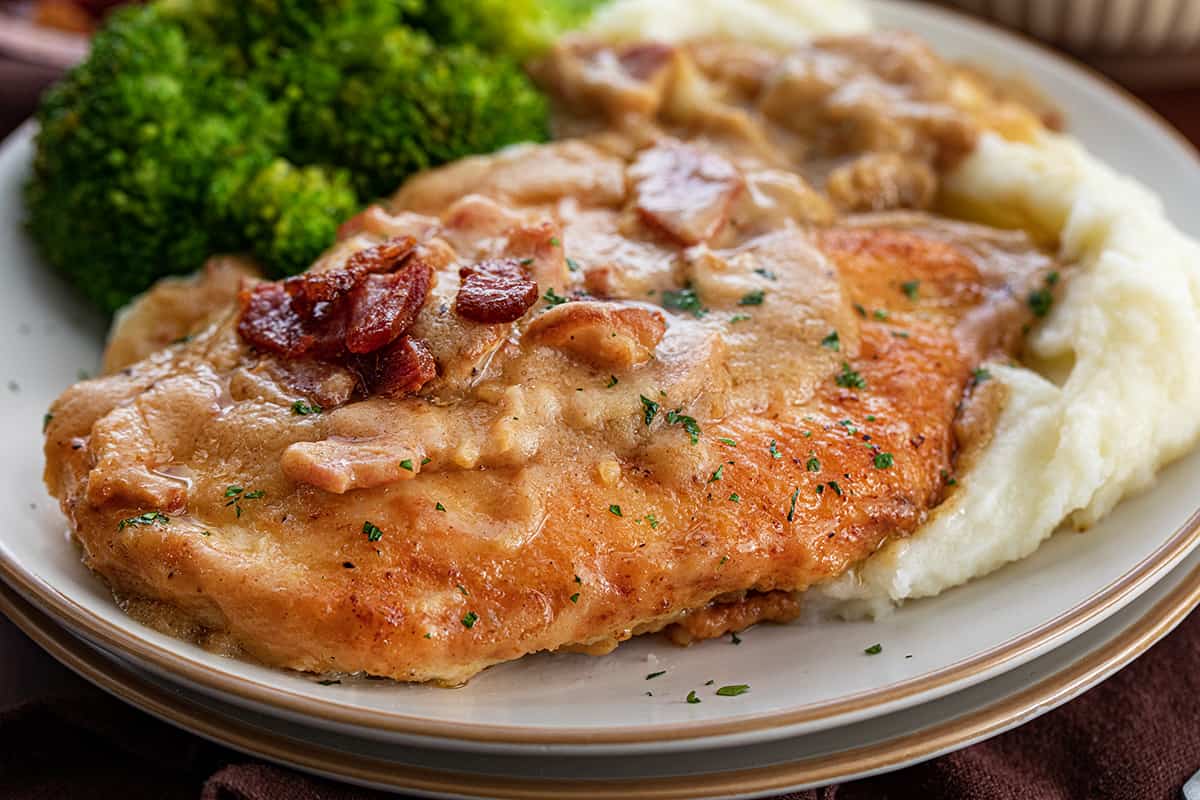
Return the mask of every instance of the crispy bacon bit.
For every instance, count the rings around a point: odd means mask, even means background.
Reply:
[[[644,221],[659,228],[685,245],[694,245],[706,241],[715,235],[725,223],[732,203],[743,186],[742,178],[732,163],[718,154],[697,148],[676,140],[666,140],[642,152],[629,172],[636,184],[637,210]]]
[[[416,392],[437,375],[436,363],[429,349],[423,342],[410,336],[404,336],[379,353],[375,369],[374,392],[385,397],[399,397]]]
[[[368,388],[384,382],[393,396],[398,385],[421,387],[436,371],[426,348],[413,340],[395,351],[409,354],[401,358],[390,350],[366,364],[362,358],[399,343],[414,323],[433,284],[434,269],[417,254],[415,239],[401,236],[352,255],[343,269],[309,273],[279,282],[261,283],[239,293],[242,312],[237,331],[252,346],[290,359],[309,358],[337,362],[369,374]],[[394,376],[408,373],[408,378],[402,381]],[[380,364],[392,365],[381,372]]]
[[[520,261],[513,259],[499,259],[481,262],[473,267],[461,268],[460,275],[462,281],[456,300],[455,309],[459,316],[472,321],[488,324],[508,323],[520,319],[538,300],[538,286],[526,273]]]

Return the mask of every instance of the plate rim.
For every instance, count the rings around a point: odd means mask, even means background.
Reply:
[[[1041,625],[968,658],[917,677],[833,700],[790,709],[704,722],[615,727],[598,730],[577,727],[547,728],[502,724],[447,722],[395,712],[368,709],[325,698],[318,698],[216,670],[182,652],[149,641],[93,613],[18,563],[0,541],[0,577],[51,615],[100,642],[142,660],[209,693],[296,714],[315,721],[417,738],[495,745],[625,745],[692,741],[739,735],[784,736],[789,727],[896,706],[912,705],[952,691],[1052,645],[1070,632],[1110,614],[1168,572],[1200,542],[1200,508],[1156,550],[1117,579],[1071,609]],[[1125,105],[1178,145],[1200,168],[1200,150],[1142,101],[1108,79],[1025,36],[943,7],[925,6],[907,11],[942,18],[984,31],[1016,47],[1037,50],[1068,72]],[[0,154],[33,135],[34,125],[28,121],[0,145]],[[895,0],[870,0],[871,7],[897,7]]]
[[[393,791],[419,792],[430,795],[507,800],[626,800],[632,787],[646,800],[683,800],[768,794],[894,770],[989,738],[1072,700],[1137,658],[1168,634],[1200,604],[1200,567],[1197,563],[1170,592],[1108,642],[1064,668],[1011,695],[960,716],[874,744],[763,767],[687,776],[594,780],[547,780],[448,772],[349,753],[293,737],[280,736],[187,699],[141,676],[136,667],[113,661],[23,598],[12,588],[0,583],[0,611],[46,652],[80,676],[123,701],[173,725],[232,749],[311,773]]]

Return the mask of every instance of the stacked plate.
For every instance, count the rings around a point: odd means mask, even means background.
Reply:
[[[8,513],[0,534],[0,608],[60,660],[104,688],[166,720],[249,753],[347,780],[429,796],[531,798],[695,798],[759,796],[899,767],[996,734],[1066,701],[1142,653],[1200,602],[1200,454],[1167,469],[1152,489],[1127,501],[1088,534],[1061,533],[1030,558],[937,598],[911,604],[879,622],[807,621],[798,625],[755,628],[741,636],[679,649],[651,637],[628,643],[609,656],[543,655],[494,668],[457,690],[349,679],[333,683],[222,657],[140,626],[120,611],[103,585],[83,568],[60,515],[41,487],[40,425],[44,409],[61,390],[98,361],[103,322],[82,308],[39,264],[21,230],[20,189],[32,158],[31,129],[24,129],[0,148],[0,272],[6,280],[0,311],[9,344],[0,354],[0,435],[9,448],[0,468],[0,501]],[[1200,237],[1200,220],[1183,216],[1200,190],[1200,163],[1188,145],[1132,100],[1060,59],[992,29],[937,9],[882,1],[872,5],[882,26],[916,30],[944,53],[1005,72],[1017,64],[1065,109],[1075,133],[1106,161],[1157,189],[1181,227]],[[748,683],[752,691],[735,697],[717,696],[715,687]]]

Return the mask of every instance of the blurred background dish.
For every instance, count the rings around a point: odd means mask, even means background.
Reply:
[[[1075,55],[1130,86],[1141,88],[1162,88],[1200,85],[1200,0],[944,0],[942,4],[974,14],[1035,37]]]

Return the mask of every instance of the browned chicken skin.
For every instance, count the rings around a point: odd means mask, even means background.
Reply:
[[[287,304],[316,290],[301,284],[248,286],[219,321],[123,372],[73,387],[56,403],[47,435],[47,482],[70,518],[90,565],[122,595],[154,600],[199,634],[218,631],[264,662],[313,671],[362,671],[403,680],[461,682],[490,664],[566,646],[601,652],[633,634],[665,628],[681,643],[796,614],[795,592],[846,571],[891,538],[912,533],[944,496],[959,447],[954,424],[983,358],[1014,351],[1029,317],[1025,298],[1054,267],[1021,233],[1006,233],[905,211],[835,220],[833,206],[783,154],[800,141],[755,108],[770,81],[769,65],[705,79],[715,98],[705,121],[678,122],[681,75],[699,69],[701,54],[647,48],[617,55],[618,80],[570,60],[587,50],[559,53],[559,91],[618,116],[589,137],[473,159],[415,178],[386,209],[372,208],[343,227],[344,240],[305,279],[337,292],[311,308]],[[418,346],[437,368],[402,386],[364,372],[363,359]],[[400,261],[369,274],[342,274],[372,248],[395,248],[415,242]],[[402,280],[426,297],[414,319],[376,292]],[[933,95],[940,117],[918,125],[971,138],[970,122]],[[897,154],[932,172],[949,153],[929,141]],[[910,192],[886,189],[888,202],[865,207],[899,209]],[[271,322],[293,326],[273,351]],[[413,263],[432,271],[432,281],[406,273]]]

